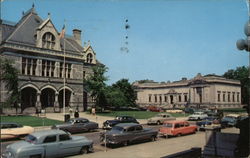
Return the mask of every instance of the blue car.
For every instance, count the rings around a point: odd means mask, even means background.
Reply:
[[[197,127],[198,125],[198,130],[200,131],[204,131],[206,126],[211,125],[212,125],[215,120],[218,120],[218,118],[214,117],[207,117],[203,119],[201,120],[203,121],[200,121],[196,122]]]
[[[2,158],[49,158],[62,157],[71,155],[80,154],[91,152],[93,151],[93,141],[86,138],[87,137],[81,136],[72,136],[68,133],[64,131],[60,130],[47,130],[43,131],[35,132],[27,136],[24,141],[21,141],[8,145],[5,152],[2,154]]]

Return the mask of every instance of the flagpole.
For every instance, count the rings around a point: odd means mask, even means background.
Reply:
[[[64,67],[64,75],[63,73],[64,77],[64,80],[63,89],[64,87],[63,92],[63,113],[65,117],[65,100],[66,102],[65,97],[65,93],[66,81],[66,77],[65,62],[65,57],[66,59],[65,54],[65,34],[64,32],[63,42],[64,42],[63,46],[64,46],[63,50],[64,54],[64,65],[63,63]],[[65,29],[64,27],[65,30],[64,30],[66,33],[66,20],[64,20],[64,25]]]

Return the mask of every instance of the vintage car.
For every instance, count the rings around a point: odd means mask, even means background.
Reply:
[[[163,126],[159,129],[159,136],[165,136],[167,138],[170,136],[179,136],[187,134],[196,133],[197,129],[197,126],[195,125],[191,125],[186,121],[176,120],[174,121],[168,121],[164,122]]]
[[[103,128],[106,129],[110,129],[117,124],[122,123],[135,123],[139,124],[139,123],[134,117],[128,116],[118,116],[113,120],[108,120],[103,123]]]
[[[109,131],[100,134],[100,141],[105,144],[106,143],[107,145],[122,144],[125,146],[133,142],[138,142],[146,140],[152,140],[152,141],[156,140],[158,132],[157,130],[154,130],[150,128],[147,128],[143,129],[142,125],[134,123],[120,123],[115,126]]]
[[[63,124],[51,126],[53,127],[50,128],[55,129],[59,129],[72,133],[76,133],[90,131],[98,129],[98,123],[92,122],[85,118],[73,118],[75,119],[71,119],[67,122]]]
[[[169,109],[166,109],[165,112],[170,113],[181,113],[185,112],[181,109],[173,108]]]
[[[86,138],[87,137],[81,136],[72,136],[68,133],[64,131],[60,130],[45,130],[43,131],[35,132],[27,136],[26,136],[25,140],[14,143],[7,146],[5,151],[2,155],[3,158],[47,158],[62,157],[70,155],[81,154],[91,152],[93,151],[93,141]]]
[[[163,109],[159,107],[155,106],[148,106],[147,109],[147,111],[158,112],[163,112]]]
[[[224,117],[221,119],[221,126],[222,128],[229,127],[234,127],[239,119],[240,119],[239,115],[228,115]]]
[[[16,138],[22,137],[27,135],[33,132],[34,132],[34,128],[29,126],[24,126],[16,123],[2,122],[0,123],[1,127],[1,137],[0,139],[2,140]]]
[[[173,118],[171,114],[163,113],[159,113],[161,114],[157,114],[156,116],[149,119],[148,118],[147,124],[159,124],[157,125],[163,124],[164,121],[171,120],[176,120],[176,119],[174,116]]]
[[[187,120],[192,121],[196,121],[201,120],[209,116],[203,112],[195,112],[187,118],[189,119]]]
[[[207,126],[212,126],[219,125],[219,119],[217,117],[209,116],[205,118],[200,121],[196,122],[196,124],[198,128],[199,131],[204,131]]]

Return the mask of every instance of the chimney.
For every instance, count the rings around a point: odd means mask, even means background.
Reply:
[[[78,44],[82,46],[81,35],[81,30],[77,29],[75,29],[74,28],[73,33],[74,38]]]

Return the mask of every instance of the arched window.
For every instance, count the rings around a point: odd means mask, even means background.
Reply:
[[[93,59],[93,55],[90,53],[88,54],[87,55],[87,63],[92,63]]]
[[[43,48],[54,49],[55,43],[55,37],[52,33],[48,32],[44,34],[42,38],[42,46]]]

